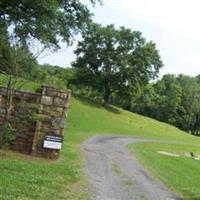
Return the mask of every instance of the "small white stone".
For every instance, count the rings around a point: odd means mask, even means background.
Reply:
[[[180,155],[173,153],[162,151],[158,151],[159,154],[170,156],[175,157],[180,157]]]
[[[52,105],[53,100],[52,97],[46,96],[42,96],[41,99],[41,104],[46,105]]]

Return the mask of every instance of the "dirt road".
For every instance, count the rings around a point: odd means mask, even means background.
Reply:
[[[135,157],[131,155],[126,147],[127,143],[147,142],[152,140],[126,137],[108,136],[96,136],[91,138],[82,144],[82,148],[86,157],[86,164],[84,167],[85,172],[89,178],[90,184],[90,195],[92,200],[176,200],[181,199],[175,194],[171,192],[160,182],[154,178],[140,165]]]

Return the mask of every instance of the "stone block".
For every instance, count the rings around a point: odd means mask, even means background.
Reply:
[[[63,118],[59,117],[56,117],[52,119],[52,127],[56,129],[63,129],[65,124],[65,120]]]
[[[45,135],[61,135],[62,134],[61,130],[63,129],[58,128],[60,129],[55,129],[51,127],[51,128],[44,129],[43,131]]]
[[[67,93],[60,93],[60,97],[64,99],[67,99],[68,95]]]
[[[5,116],[0,116],[0,125],[4,124],[5,122]]]
[[[64,109],[59,107],[58,107],[54,109],[56,110],[56,112],[60,113],[62,116]]]
[[[0,114],[1,114],[5,115],[6,113],[6,109],[4,108],[0,108]]]
[[[0,90],[0,94],[2,95],[6,95],[7,93],[7,88],[3,87],[1,87]]]
[[[18,114],[23,114],[23,115],[28,113],[29,111],[30,110],[26,107],[18,107],[16,111],[17,111]]]
[[[47,96],[56,97],[60,97],[64,99],[66,99],[68,95],[66,92],[62,92],[57,90],[54,88],[49,87],[45,89],[45,95]]]
[[[42,96],[41,99],[41,104],[46,105],[52,105],[53,101],[53,98],[48,96]]]
[[[54,97],[59,96],[59,92],[58,92],[54,89],[48,88],[46,91],[46,95],[49,96]]]
[[[45,115],[52,116],[56,116],[58,117],[61,116],[59,117],[63,116],[63,109],[64,111],[63,107],[49,106],[45,106],[45,108],[43,108],[40,112]]]
[[[66,100],[64,99],[58,98],[60,97],[55,97],[54,100],[53,104],[55,105],[53,106],[66,107]]]
[[[35,102],[37,100],[38,96],[41,96],[35,93],[25,92],[19,91],[15,91],[14,94],[14,98],[16,98],[22,100],[28,101],[31,102]]]

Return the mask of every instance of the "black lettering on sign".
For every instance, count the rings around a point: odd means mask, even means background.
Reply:
[[[43,139],[47,141],[58,142],[63,142],[63,137],[61,136],[45,136],[45,139]]]
[[[54,149],[60,150],[62,147],[63,137],[61,136],[45,136],[43,146],[43,148]]]

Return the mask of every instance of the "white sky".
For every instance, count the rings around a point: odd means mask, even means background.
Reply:
[[[94,7],[90,8],[94,15],[93,20],[104,25],[111,24],[115,24],[116,27],[125,26],[134,30],[138,30],[142,32],[144,37],[148,40],[153,40],[156,44],[165,66],[161,71],[161,75],[168,73],[180,74],[181,73],[194,76],[200,74],[200,0],[103,0],[103,7],[98,4]],[[73,52],[73,48],[63,48],[60,53],[56,53],[38,60],[41,63],[49,63],[53,65],[58,65],[63,67],[70,66],[71,61],[75,59]]]

